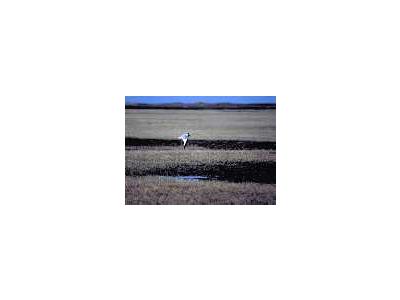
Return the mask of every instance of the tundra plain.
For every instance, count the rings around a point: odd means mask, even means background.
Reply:
[[[125,109],[125,204],[276,204],[276,130],[275,109],[261,110],[242,109],[230,110],[201,110]],[[177,137],[187,130],[192,135],[187,147],[183,149]]]

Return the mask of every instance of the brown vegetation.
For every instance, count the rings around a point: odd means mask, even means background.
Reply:
[[[143,177],[127,177],[125,186],[126,200],[126,204],[276,204],[276,186],[272,184],[244,183],[234,183],[215,181],[187,182],[152,176],[145,176]]]
[[[173,140],[178,138],[184,131],[190,131],[193,140],[226,140],[274,142],[276,139],[275,110],[169,110],[159,110],[127,109],[125,112],[125,138],[158,139]]]
[[[125,164],[125,204],[276,204],[276,165],[275,110],[180,110],[126,109]],[[184,151],[177,137],[185,131],[189,131],[193,135]],[[203,176],[203,181],[182,180],[181,176]]]

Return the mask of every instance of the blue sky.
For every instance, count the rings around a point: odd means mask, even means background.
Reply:
[[[152,104],[157,104],[174,103],[178,102],[191,104],[190,103],[202,102],[207,103],[223,103],[246,104],[276,103],[276,96],[125,96],[125,104],[139,103]]]

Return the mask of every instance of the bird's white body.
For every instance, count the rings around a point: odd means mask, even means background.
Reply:
[[[179,137],[177,138],[181,140],[182,140],[184,149],[185,149],[186,145],[187,142],[189,137],[190,137],[190,133],[188,132],[183,134]]]

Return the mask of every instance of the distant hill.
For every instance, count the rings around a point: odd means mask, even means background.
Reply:
[[[243,104],[221,103],[212,104],[210,103],[198,102],[196,103],[180,103],[158,104],[147,104],[141,103],[124,105],[126,109],[275,109],[277,104]]]

